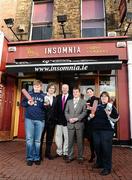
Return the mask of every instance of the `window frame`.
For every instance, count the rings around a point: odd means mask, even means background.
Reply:
[[[35,4],[41,4],[46,3],[50,2],[48,3],[53,3],[53,0],[44,0],[40,1],[36,0],[33,0],[33,2],[31,14],[31,18],[30,29],[30,34],[29,38],[30,42],[32,39],[33,27],[38,27],[36,26],[40,27],[45,25],[49,26],[48,25],[52,26],[53,22],[54,21],[51,22],[47,21],[46,23],[46,21],[42,23],[37,22],[39,23],[33,23],[32,21],[33,17],[33,13]],[[53,20],[53,17],[52,18]],[[52,39],[52,36],[51,37]]]
[[[82,38],[92,38],[92,37],[97,37],[97,36],[87,36],[87,37],[83,37],[82,30],[83,30],[83,25],[82,25],[84,21],[89,21],[89,22],[99,22],[99,21],[103,21],[104,26],[103,27],[104,27],[104,32],[103,33],[104,33],[104,36],[106,36],[106,22],[105,22],[105,19],[106,19],[106,12],[105,12],[105,3],[104,3],[104,0],[102,0],[103,1],[103,12],[105,13],[103,14],[104,18],[100,18],[100,19],[90,19],[90,20],[87,19],[87,20],[82,20],[82,3],[84,3],[82,2],[83,0],[81,0],[81,24],[80,27],[81,27],[81,36]],[[90,28],[87,28],[87,29],[90,29]],[[98,37],[99,37],[99,36]]]

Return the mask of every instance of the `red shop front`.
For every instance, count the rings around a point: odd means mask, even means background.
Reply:
[[[115,139],[121,142],[128,142],[130,138],[129,131],[129,117],[128,94],[127,67],[127,56],[126,37],[107,37],[103,38],[81,39],[72,39],[54,40],[38,41],[16,42],[8,42],[8,57],[6,63],[5,71],[2,76],[3,76],[3,85],[5,82],[5,88],[8,83],[13,87],[13,93],[12,93],[11,89],[7,89],[5,93],[13,94],[12,100],[13,104],[12,109],[12,113],[7,121],[11,121],[10,128],[10,138],[16,137],[20,138],[24,138],[24,111],[20,104],[22,96],[21,90],[24,86],[28,91],[32,89],[33,80],[37,78],[43,82],[43,91],[45,91],[47,84],[52,81],[56,83],[57,87],[57,94],[60,93],[62,83],[68,83],[70,87],[70,93],[74,85],[79,85],[81,89],[81,92],[85,99],[86,88],[90,87],[94,88],[96,94],[98,97],[101,91],[107,90],[114,99],[120,114],[120,121],[118,122],[115,134]],[[4,110],[6,111],[7,106],[3,103]]]

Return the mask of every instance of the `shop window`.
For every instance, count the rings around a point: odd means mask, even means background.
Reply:
[[[32,40],[36,40],[51,39],[52,37],[52,25],[53,9],[53,2],[51,1],[46,1],[48,2],[38,3],[34,3],[33,11],[32,22],[32,26],[31,24],[32,29],[32,33],[31,38]]]
[[[109,92],[110,96],[113,98],[117,97],[116,96],[116,88],[115,90],[116,86],[116,80],[115,76],[100,76],[99,84],[100,90],[100,94],[102,91],[106,91]]]
[[[105,34],[105,25],[104,18],[105,20],[104,15],[104,9],[103,0],[82,0],[82,37],[91,37],[104,36]]]
[[[116,71],[114,70],[107,70],[103,71],[99,71],[99,73],[102,75],[109,75],[107,74],[112,75],[116,75]]]

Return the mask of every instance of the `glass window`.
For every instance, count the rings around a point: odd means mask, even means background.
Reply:
[[[116,83],[115,76],[100,76],[99,86],[100,84],[99,88],[100,86],[100,93],[103,91],[108,91],[111,97],[115,98],[116,94],[116,89],[115,91]]]
[[[41,26],[34,26],[32,29],[32,40],[37,40],[50,39],[52,35],[52,26],[43,25]]]
[[[82,37],[91,37],[104,36],[104,11],[103,0],[82,0]]]
[[[52,25],[53,9],[53,3],[51,2],[46,2],[42,3],[36,3],[34,4],[32,20],[32,35],[31,39],[33,40],[37,40],[50,39],[52,36]]]
[[[86,94],[86,89],[89,88],[93,88],[91,89],[95,90],[95,79],[89,79],[91,78],[87,79],[84,80],[82,78],[80,82],[80,86],[81,94],[85,97],[82,97],[86,100],[88,100],[88,96]]]

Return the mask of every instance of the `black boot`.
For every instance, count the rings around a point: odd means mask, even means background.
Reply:
[[[91,163],[92,163],[95,157],[95,154],[92,154],[91,157],[88,162]]]

